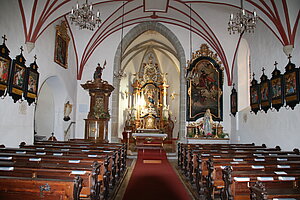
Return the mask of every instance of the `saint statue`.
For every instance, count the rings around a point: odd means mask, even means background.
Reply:
[[[98,66],[97,66],[93,76],[94,80],[101,80],[102,78],[102,73],[105,68],[106,63],[106,59],[103,65],[103,67],[101,67],[101,66],[98,62]]]
[[[204,132],[205,136],[212,135],[212,128],[213,122],[211,114],[210,109],[207,109],[204,115],[203,123],[204,127]]]

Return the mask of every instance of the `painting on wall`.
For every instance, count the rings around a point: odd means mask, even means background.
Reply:
[[[34,62],[30,64],[30,67],[26,69],[26,79],[25,84],[24,97],[27,101],[29,105],[35,101],[37,96],[38,87],[39,75],[38,70],[37,72],[38,67],[36,63],[36,61],[34,61]],[[36,60],[36,57],[35,58]]]
[[[294,109],[294,108],[299,102],[299,69],[294,66],[296,65],[290,62],[292,61],[289,61],[289,62],[285,68],[286,72],[284,74],[284,93],[285,97],[286,105]]]
[[[283,77],[280,71],[276,68],[277,62],[275,62],[275,68],[273,72],[272,73],[272,77],[270,81],[271,98],[272,108],[276,109],[278,111],[284,104],[284,92]]]
[[[65,21],[62,21],[61,25],[57,25],[56,28],[55,48],[54,57],[54,61],[63,67],[67,69],[68,67],[68,47],[70,39],[67,32],[67,26]]]
[[[9,80],[10,78],[9,91],[8,89],[9,94],[13,99],[15,103],[20,99],[22,98],[23,93],[25,84],[25,80],[26,68],[25,61],[26,61],[22,54],[23,49],[21,46],[21,54],[17,56],[16,57],[13,61],[10,76]]]
[[[223,117],[223,106],[222,102],[223,84],[223,71],[220,66],[217,62],[215,53],[213,57],[207,55],[212,55],[209,50],[207,45],[204,44],[200,47],[200,51],[197,52],[198,56],[191,62],[187,71],[187,78],[188,104],[187,121],[194,121],[201,117],[203,117],[207,109],[210,109],[214,121],[221,121]]]
[[[255,113],[256,114],[260,109],[260,86],[254,76],[256,74],[253,74],[253,79],[251,83],[250,90],[250,99],[251,111]]]
[[[0,45],[0,97],[4,95],[5,96],[6,96],[7,88],[9,84],[9,76],[11,69],[11,59],[9,56],[9,51],[5,44],[6,36],[5,38],[5,34],[2,38],[3,38],[3,43],[4,44]]]
[[[238,108],[238,103],[237,92],[233,84],[233,87],[231,93],[230,99],[231,105],[231,113],[234,117],[236,115]]]
[[[268,78],[264,73],[264,67],[263,69],[263,74],[260,79],[261,80],[260,87],[260,98],[261,96],[260,103],[261,108],[265,113],[271,108],[270,87],[270,82]]]

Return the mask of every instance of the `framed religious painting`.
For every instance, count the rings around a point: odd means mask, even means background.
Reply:
[[[3,38],[3,43],[4,44],[0,45],[0,97],[5,96],[6,96],[7,89],[9,84],[9,77],[11,66],[11,59],[9,56],[9,49],[6,47],[5,42],[6,38],[5,35],[1,38]]]
[[[37,70],[38,68],[38,67],[35,60],[33,63],[31,63],[29,68],[26,68],[26,75],[24,93],[24,97],[27,101],[30,106],[35,100],[36,100],[38,88],[39,74]]]
[[[280,70],[277,69],[277,62],[275,62],[275,68],[273,72],[272,73],[272,77],[270,80],[270,89],[272,108],[276,109],[278,111],[284,104],[284,89],[283,80],[283,76],[280,71]]]
[[[221,69],[220,64],[217,59],[217,55],[210,51],[206,44],[202,44],[199,51],[195,53],[192,61],[191,61],[187,70],[187,95],[188,99],[187,106],[188,106],[187,113],[187,121],[194,121],[204,116],[205,112],[209,109],[211,113],[212,117],[214,121],[223,121],[223,69]]]
[[[261,80],[260,87],[260,102],[261,110],[263,110],[266,114],[268,110],[269,109],[271,108],[270,87],[270,82],[268,78],[264,73],[264,69],[265,70],[263,67],[263,74],[260,79]]]
[[[250,99],[251,111],[255,113],[256,115],[257,113],[260,109],[260,86],[254,76],[254,73],[253,75],[253,80],[251,81],[250,92]]]
[[[231,105],[231,113],[234,117],[236,115],[238,107],[238,103],[237,92],[233,84],[233,87],[231,93],[230,99]]]
[[[61,25],[56,26],[55,48],[54,57],[54,61],[63,67],[67,69],[68,67],[68,47],[70,39],[70,38],[68,35],[66,22],[62,20]]]
[[[287,107],[288,106],[294,109],[294,108],[299,102],[299,69],[294,66],[296,65],[290,62],[292,61],[289,61],[289,62],[285,68],[284,79],[284,94]]]
[[[10,76],[10,80],[9,91],[8,89],[9,94],[13,99],[15,103],[20,99],[22,98],[24,90],[25,77],[26,71],[25,59],[22,54],[23,49],[21,46],[21,51],[20,55],[16,56],[17,57],[13,60],[12,65]]]

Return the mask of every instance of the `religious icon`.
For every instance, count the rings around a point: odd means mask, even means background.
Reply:
[[[64,21],[62,21],[61,25],[57,25],[56,28],[55,48],[54,57],[54,61],[60,65],[65,68],[68,68],[68,46],[70,39],[70,38],[68,35],[66,22]]]
[[[291,95],[295,93],[296,93],[296,73],[290,73],[286,75],[285,78],[285,86],[286,84],[285,90],[285,94],[287,95]]]
[[[7,59],[1,58],[0,59],[0,82],[6,83],[8,82],[9,68],[9,61]]]
[[[28,80],[28,91],[34,93],[38,92],[37,91],[37,75],[38,77],[37,73],[31,72],[30,70]]]
[[[15,72],[13,78],[13,85],[18,86],[20,88],[24,87],[23,86],[24,79],[25,75],[25,68],[22,67],[17,64],[16,63]]]
[[[272,94],[272,98],[276,98],[281,96],[282,95],[281,92],[282,88],[281,84],[282,86],[281,82],[281,78],[277,78],[272,80],[271,81]]]
[[[267,101],[268,99],[269,94],[268,89],[268,83],[266,82],[262,84],[261,85],[261,101]]]

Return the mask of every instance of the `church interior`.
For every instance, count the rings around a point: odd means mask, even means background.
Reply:
[[[92,200],[179,199],[300,199],[300,135],[300,67],[300,35],[299,30],[300,0],[129,0],[125,1],[117,0],[1,0],[0,5],[0,98],[0,199],[88,199]]]

